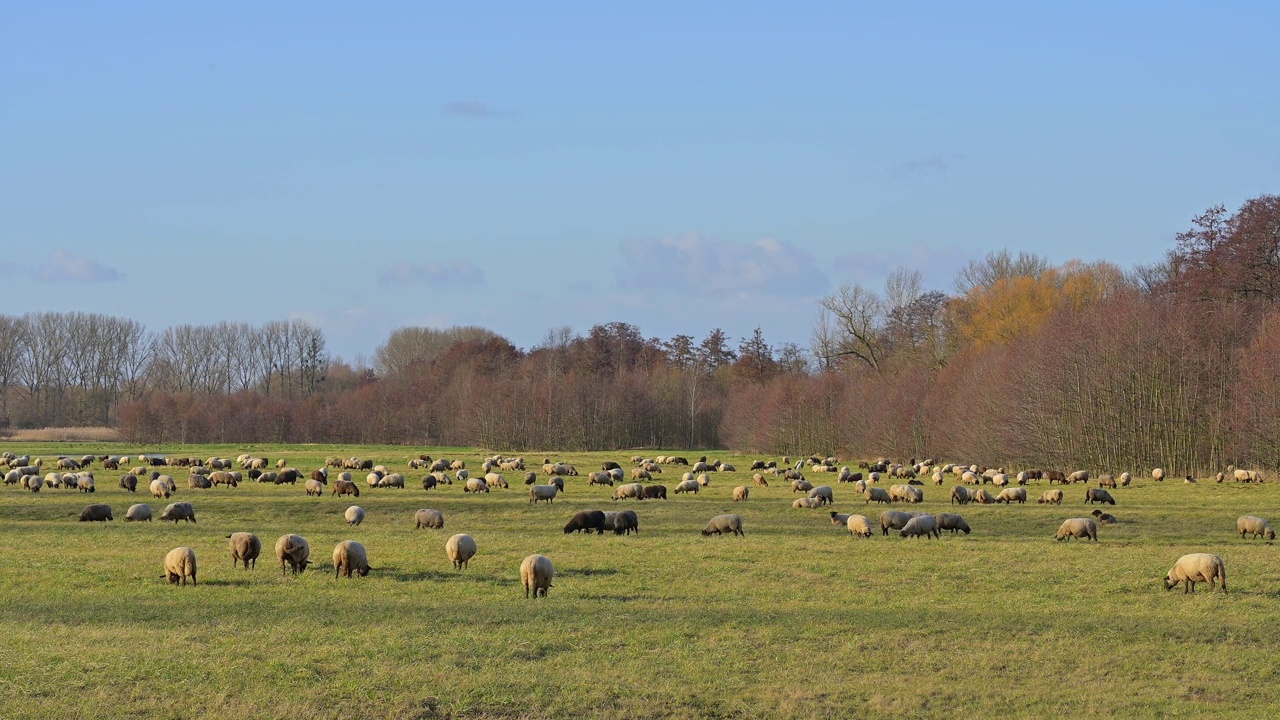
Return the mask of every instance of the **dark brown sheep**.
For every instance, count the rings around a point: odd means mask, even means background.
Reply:
[[[598,534],[604,534],[605,516],[604,511],[594,510],[589,511],[583,511],[576,513],[564,527],[564,533],[567,534],[584,531],[589,535],[593,529]]]

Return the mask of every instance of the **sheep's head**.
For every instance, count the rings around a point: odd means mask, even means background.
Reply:
[[[1166,590],[1170,590],[1175,587],[1178,583],[1174,581],[1167,575],[1163,579],[1163,583]]]
[[[1276,536],[1275,530],[1268,528],[1265,534],[1266,539],[1270,540],[1274,540]]]

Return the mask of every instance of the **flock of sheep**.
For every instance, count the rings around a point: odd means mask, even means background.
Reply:
[[[951,505],[1027,503],[1027,483],[1042,479],[1052,486],[1041,494],[1038,503],[1062,505],[1065,484],[1099,482],[1084,492],[1085,504],[1117,504],[1108,490],[1132,484],[1131,473],[1092,475],[1087,471],[1072,472],[1025,470],[1011,476],[1002,469],[935,463],[931,460],[896,464],[883,459],[860,463],[856,471],[832,458],[809,457],[793,463],[785,456],[781,462],[758,460],[750,466],[754,486],[769,487],[769,477],[790,481],[791,491],[805,494],[791,504],[795,509],[829,508],[835,501],[832,485],[814,485],[805,475],[833,474],[839,483],[849,483],[864,503],[917,504],[924,501],[923,477],[940,486],[949,474],[959,479],[948,495]],[[323,465],[307,475],[280,459],[273,465],[265,458],[242,455],[234,459],[181,457],[89,455],[57,458],[46,474],[43,459],[7,452],[0,455],[5,485],[16,485],[37,494],[45,487],[95,493],[94,462],[109,470],[124,470],[118,487],[130,493],[143,481],[154,498],[168,498],[178,490],[176,481],[156,467],[188,467],[188,488],[201,489],[251,482],[294,485],[302,479],[306,495],[360,496],[353,472],[369,471],[364,480],[369,488],[406,488],[405,475],[363,459],[328,457]],[[494,488],[510,488],[502,472],[523,473],[530,503],[552,503],[564,488],[564,478],[579,475],[575,466],[546,459],[541,467],[545,482],[518,457],[486,457],[474,476],[463,461],[420,455],[409,460],[409,470],[427,470],[421,482],[424,492],[459,483],[464,493],[488,493]],[[736,471],[733,465],[700,457],[694,464],[679,456],[635,457],[629,474],[619,463],[608,461],[587,476],[587,486],[611,486],[611,500],[668,499],[665,484],[649,484],[666,466],[687,467],[673,493],[697,493],[711,485],[713,473]],[[972,528],[960,514],[884,510],[877,522],[883,536],[896,529],[902,538],[939,537],[943,531],[970,533]],[[1198,582],[1220,583],[1227,592],[1225,564],[1220,557],[1203,552],[1182,556],[1164,577],[1166,590],[1181,584],[1190,593]],[[587,510],[572,515],[563,533],[639,533],[639,517],[634,510],[613,511]],[[518,571],[527,597],[545,596],[555,574],[551,559],[534,553],[523,560]],[[355,540],[344,540],[335,546],[332,557],[335,576],[365,576],[372,570],[365,547]],[[283,573],[302,573],[311,562],[308,540],[293,533],[278,538],[274,549]],[[197,562],[194,550],[186,546],[172,549],[163,559],[164,577],[172,584],[196,583]],[[1054,538],[1098,540],[1098,525],[1119,522],[1114,516],[1095,508],[1091,516],[1064,519]],[[256,567],[262,541],[250,532],[228,534],[234,566]],[[455,534],[446,541],[446,554],[455,569],[465,569],[478,548],[470,534]],[[831,522],[855,536],[871,537],[875,523],[865,515],[830,512]],[[702,535],[745,535],[742,515],[721,514],[709,519]],[[1275,539],[1275,531],[1260,517],[1246,515],[1237,520],[1239,535]],[[194,506],[188,501],[167,504],[159,520],[196,522]],[[424,508],[415,512],[415,528],[443,529],[445,516],[437,509]],[[97,503],[84,507],[79,521],[113,521],[111,506]],[[1213,478],[1220,483],[1228,477],[1240,483],[1263,482],[1259,472],[1229,468]],[[124,521],[151,521],[151,506],[142,503],[129,506]],[[343,515],[349,525],[359,525],[366,515],[363,508],[351,505]],[[749,500],[749,486],[734,487],[733,502]],[[1158,467],[1150,476],[1161,483],[1166,473]],[[886,488],[879,485],[882,479],[906,480]],[[994,495],[981,486],[988,484],[999,491]]]

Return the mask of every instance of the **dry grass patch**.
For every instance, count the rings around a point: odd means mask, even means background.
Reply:
[[[16,430],[6,440],[17,443],[60,442],[118,442],[120,438],[117,428],[95,426],[86,426],[82,427],[59,427]]]

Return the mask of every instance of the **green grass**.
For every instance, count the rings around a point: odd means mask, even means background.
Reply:
[[[1279,706],[1280,566],[1275,545],[1233,534],[1235,518],[1248,512],[1279,521],[1280,485],[1139,483],[1113,492],[1122,524],[1100,528],[1101,543],[1053,542],[1062,518],[1087,515],[1082,486],[1069,487],[1065,506],[947,507],[948,487],[926,486],[923,510],[963,513],[975,534],[927,541],[891,537],[853,538],[830,525],[826,511],[793,510],[794,494],[780,481],[735,505],[731,488],[750,483],[747,457],[710,453],[736,463],[740,472],[713,475],[712,487],[697,497],[671,495],[669,501],[609,501],[609,488],[587,488],[584,473],[606,458],[626,462],[630,452],[557,455],[583,470],[553,505],[530,506],[520,476],[505,473],[513,488],[470,497],[457,485],[425,493],[415,481],[404,490],[361,490],[361,498],[306,498],[301,485],[188,490],[185,469],[176,469],[180,499],[194,503],[198,524],[121,523],[128,504],[149,501],[157,515],[165,502],[115,488],[118,473],[97,469],[98,493],[0,488],[0,621],[0,717],[435,718],[599,717],[628,718],[942,716],[1263,717]],[[1215,552],[1226,560],[1231,594],[1164,592],[1159,580],[1181,554]],[[357,455],[404,469],[405,448],[203,447],[180,450],[202,456],[259,452],[309,470],[329,455]],[[577,509],[637,509],[642,533],[628,537],[563,535],[561,527]],[[517,578],[520,560],[535,551],[550,556],[559,574],[547,600],[525,600]],[[300,577],[283,577],[271,551],[276,538],[292,531],[308,538],[317,565]],[[335,542],[359,539],[376,569],[368,578],[334,579],[330,556]],[[200,586],[170,587],[160,579],[163,554],[181,544],[196,549]],[[233,570],[225,536],[241,529],[258,533],[265,549],[256,571]],[[472,534],[480,548],[468,571],[454,572],[444,554],[445,540],[456,531]],[[743,514],[747,537],[701,537],[700,528],[720,511]],[[882,507],[866,506],[832,476],[814,478],[835,486],[836,509],[877,518]],[[78,512],[88,502],[107,502],[117,514],[114,523],[77,523]],[[444,511],[444,531],[414,530],[412,513],[423,506]],[[45,455],[133,449],[68,445],[5,447]],[[348,529],[341,514],[353,501],[369,511],[363,526]],[[429,451],[479,464],[478,450]],[[670,467],[659,481],[673,489],[680,471]]]

